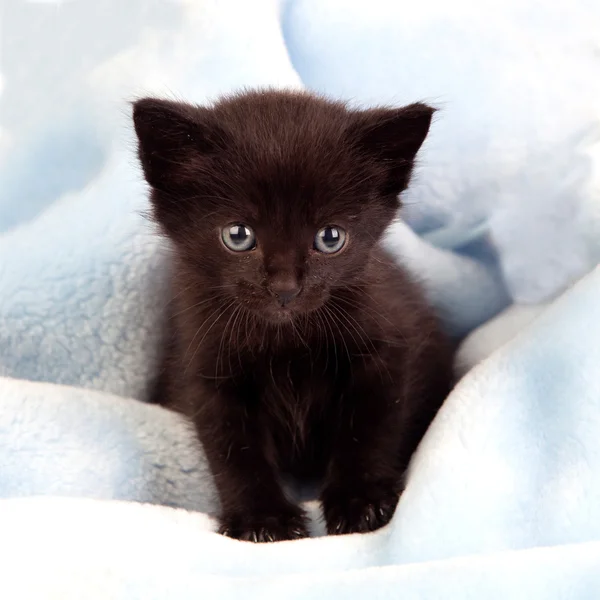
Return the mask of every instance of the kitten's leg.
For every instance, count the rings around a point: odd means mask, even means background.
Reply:
[[[401,356],[384,363],[370,359],[366,365],[355,364],[352,380],[341,401],[341,420],[335,452],[331,460],[321,497],[328,533],[337,534],[373,531],[387,524],[393,516],[403,485],[403,478],[411,457],[448,392],[450,380],[449,365],[442,356],[440,361],[427,362],[424,355],[411,358],[410,364],[400,368]]]
[[[261,542],[295,539],[307,536],[306,518],[302,510],[286,498],[274,467],[267,459],[265,452],[265,441],[261,436],[256,417],[249,414],[245,407],[245,399],[237,395],[234,391],[208,390],[205,385],[197,385],[187,393],[194,395],[197,411],[192,416],[200,439],[202,443],[215,481],[221,503],[220,532],[230,537],[248,541]]]

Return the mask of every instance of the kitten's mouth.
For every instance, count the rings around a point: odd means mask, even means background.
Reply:
[[[284,306],[274,303],[266,302],[261,306],[254,310],[268,324],[279,325],[288,324],[297,319],[308,315],[317,310],[323,305],[319,302],[298,304],[294,303]]]
[[[302,301],[296,301],[296,299],[286,304],[282,305],[270,296],[254,294],[243,303],[246,310],[267,324],[276,325],[280,325],[289,324],[298,319],[307,316],[311,313],[321,308],[323,301],[321,297],[312,295],[304,295]],[[249,294],[240,293],[240,295],[248,296]]]

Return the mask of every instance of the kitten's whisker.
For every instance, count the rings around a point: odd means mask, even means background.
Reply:
[[[234,341],[236,346],[239,361],[240,355],[240,342],[239,335],[241,323],[241,319],[244,315],[243,306],[240,304],[237,308],[237,314],[234,320],[231,328],[230,335],[228,341],[228,360],[229,370],[230,374],[233,374],[233,371],[231,363],[231,351]],[[233,334],[233,333],[235,330],[235,340]]]
[[[194,287],[195,287],[196,283],[197,282],[192,283],[181,290],[176,294],[170,298],[169,299],[167,303],[167,306],[180,296],[188,291]]]
[[[338,326],[343,326],[346,331],[350,336],[352,340],[364,362],[365,362],[364,356],[361,350],[361,344],[359,343],[346,323],[342,321],[340,321],[339,317],[344,315],[340,315],[340,312],[335,305],[331,303],[328,306],[328,308],[332,313],[335,317]],[[348,357],[350,362],[352,361],[350,353],[348,353]],[[341,334],[342,339],[346,345],[345,337]]]
[[[370,306],[363,302],[361,303],[359,300],[350,298],[343,296],[334,297],[336,301],[342,301],[358,309],[363,310],[367,308],[372,312],[380,317],[390,324],[393,328],[397,330],[398,328],[394,322],[389,319],[386,315],[380,312],[376,311]],[[362,289],[359,293],[365,296],[381,309],[382,307],[381,303],[377,301],[374,297],[367,292],[368,286],[364,286],[365,289]],[[360,287],[358,286],[351,286],[354,287]]]
[[[408,342],[402,330],[392,321],[385,315],[380,312],[373,309],[372,307],[350,299],[345,297],[338,297],[334,300],[344,302],[353,308],[360,310],[367,310],[367,312],[371,312],[385,320],[395,332],[399,333],[408,346]],[[374,298],[364,291],[362,293],[368,297],[374,303],[381,308],[381,304],[377,302]]]
[[[236,288],[236,284],[232,283],[233,284],[226,284],[213,286],[209,286],[203,289],[205,290],[228,289],[232,289]]]
[[[325,365],[323,371],[324,375],[327,371],[329,362],[329,342],[326,329],[323,323],[322,317],[320,311],[316,311],[315,316],[318,320],[317,327],[318,325],[318,338],[320,343],[322,333],[325,337],[326,350],[325,361]],[[321,348],[319,345],[319,350]]]
[[[245,342],[244,346],[249,347],[248,326],[250,316],[247,310],[243,309],[242,313],[244,324]],[[238,336],[237,353],[240,370],[243,374],[244,370],[243,364],[241,358],[241,354],[242,344],[240,340],[242,325],[241,320],[240,322]]]
[[[239,304],[233,311],[230,315],[223,329],[217,353],[217,359],[215,369],[215,379],[217,379],[219,375],[219,368],[221,360],[221,356],[223,349],[223,345],[224,339],[228,329],[230,323],[235,316],[236,316],[239,309]]]
[[[361,340],[366,346],[370,346],[372,350],[378,353],[376,348],[373,343],[370,337],[364,329],[364,328],[360,323],[349,311],[338,305],[335,299],[331,300],[332,308],[335,307],[336,309],[346,321],[350,324]]]
[[[206,331],[197,345],[192,356],[185,369],[184,374],[186,374],[204,340],[207,336],[214,326],[225,312],[234,304],[235,300],[230,300],[213,321]],[[199,328],[194,337],[195,338],[204,325],[207,321],[206,320],[200,328]],[[220,309],[216,309],[211,315],[218,311]],[[189,352],[189,346],[188,349]],[[187,350],[186,353],[187,356]]]
[[[333,329],[330,322],[330,317],[324,306],[321,310],[321,315],[323,316],[324,322],[327,328],[326,331],[328,330],[331,335],[333,349],[335,361],[335,378],[338,374],[339,364],[337,350],[337,346]],[[326,335],[326,341],[328,338]]]
[[[197,329],[184,354],[184,361],[188,353],[202,329],[209,319],[221,309],[218,306],[206,319],[205,318]],[[187,370],[188,364],[184,373],[184,375]]]
[[[362,326],[348,311],[344,310],[342,306],[336,306],[337,309],[346,320],[353,328],[360,337],[363,343],[365,343],[377,356],[378,360],[375,361],[383,384],[383,375],[382,375],[380,363],[385,364],[377,348]],[[386,368],[386,373],[391,382],[392,378],[389,369]]]
[[[330,321],[336,328],[345,348],[348,359],[350,366],[352,365],[352,359],[350,351],[338,321],[335,314],[331,310],[329,306],[325,305],[323,307],[330,319]],[[334,341],[334,348],[335,346],[335,341],[336,337],[332,330],[332,338]]]
[[[246,346],[250,351],[253,357],[254,355],[254,345],[250,343],[251,338],[251,334],[253,334],[255,329],[254,316],[249,311],[245,311],[246,318],[245,322]],[[252,324],[252,329],[249,330],[249,325]],[[238,349],[238,357],[240,356]]]
[[[297,335],[301,343],[310,351],[310,347],[304,339],[301,334],[300,328],[298,327],[297,326],[293,318],[290,322],[295,335]]]
[[[216,300],[218,296],[214,296],[205,299],[197,303],[187,307],[184,309],[172,315],[173,319],[191,310],[198,308],[203,305],[209,302]]]

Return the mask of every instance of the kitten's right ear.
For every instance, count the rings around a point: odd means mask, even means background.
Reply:
[[[133,121],[138,140],[138,154],[146,180],[153,188],[166,191],[185,184],[195,175],[194,170],[202,159],[216,152],[223,136],[211,122],[210,110],[170,101],[152,98],[144,98],[133,102]]]
[[[354,124],[350,131],[353,139],[362,153],[379,163],[387,174],[380,191],[384,194],[396,195],[403,191],[408,184],[416,155],[428,134],[435,109],[422,103],[416,103],[400,108],[377,108],[356,112]]]

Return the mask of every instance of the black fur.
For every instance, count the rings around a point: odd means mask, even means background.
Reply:
[[[283,493],[281,475],[321,480],[321,499],[329,533],[369,532],[386,524],[394,513],[410,458],[451,387],[450,349],[417,284],[380,248],[380,237],[397,213],[399,193],[408,185],[414,159],[428,132],[433,110],[421,103],[398,109],[351,110],[344,104],[297,92],[255,91],[224,98],[209,108],[152,99],[139,100],[134,106],[134,121],[139,140],[139,157],[150,188],[154,215],[175,249],[170,343],[157,394],[163,403],[191,417],[205,450],[220,495],[222,534],[258,542],[293,539],[308,535],[303,511]],[[222,236],[231,224],[243,224],[255,232],[256,247],[238,253],[227,248]],[[337,253],[325,254],[315,247],[315,234],[327,225],[346,232],[346,244]]]

